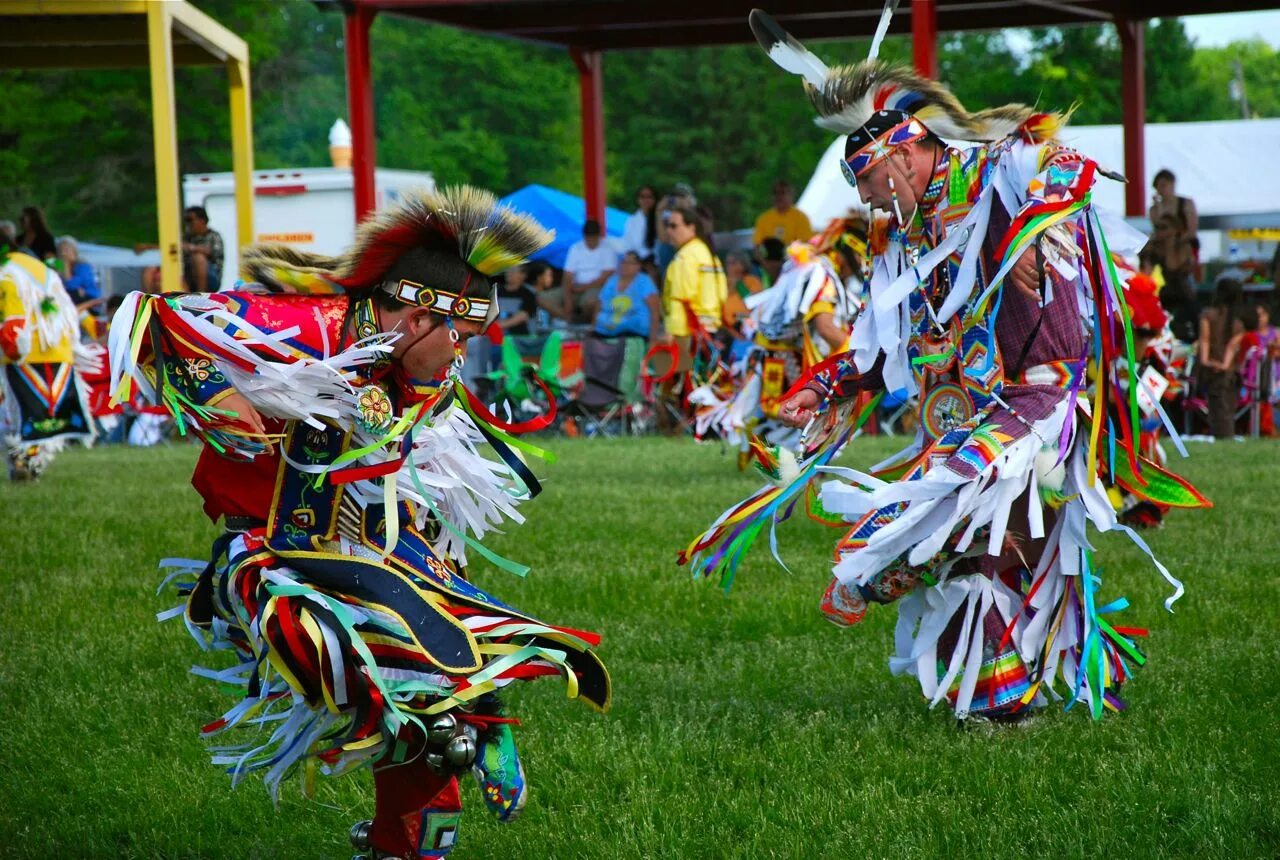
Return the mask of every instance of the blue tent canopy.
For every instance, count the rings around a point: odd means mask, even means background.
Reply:
[[[581,238],[581,230],[586,217],[586,206],[583,198],[544,185],[532,184],[518,190],[502,198],[500,202],[519,212],[532,216],[546,228],[555,230],[556,237],[551,244],[532,258],[545,262],[559,269],[563,268],[569,248]],[[623,235],[628,214],[618,209],[608,208],[604,228],[608,237],[619,237]]]

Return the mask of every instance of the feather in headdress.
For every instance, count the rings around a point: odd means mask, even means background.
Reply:
[[[998,140],[1019,132],[1036,142],[1051,139],[1065,122],[1065,115],[1041,112],[1025,105],[1011,104],[970,114],[951,92],[939,83],[920,76],[906,67],[891,65],[872,58],[856,64],[830,68],[761,10],[752,10],[750,21],[753,32],[770,58],[783,69],[802,76],[805,89],[819,115],[817,125],[844,135],[856,133],[879,110],[897,110],[915,117],[937,136],[957,140],[980,141]],[[881,23],[883,27],[895,3],[888,3]]]
[[[397,203],[373,215],[359,226],[354,244],[338,256],[323,256],[276,244],[254,245],[241,254],[246,275],[258,282],[283,286],[299,292],[321,292],[325,283],[356,292],[377,286],[388,270],[405,254],[416,249],[435,250],[456,253],[464,263],[489,278],[523,262],[555,238],[532,218],[500,205],[492,193],[467,186],[457,186],[438,191],[413,191],[405,193]]]

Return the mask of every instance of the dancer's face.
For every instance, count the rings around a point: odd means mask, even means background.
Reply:
[[[856,187],[860,198],[864,204],[870,208],[885,211],[891,211],[892,199],[892,193],[889,182],[890,174],[890,160],[886,159],[873,166],[858,177]]]
[[[443,318],[422,308],[406,308],[406,311],[383,312],[382,322],[384,330],[400,332],[402,336],[393,347],[392,357],[400,363],[409,377],[416,380],[426,381],[434,378],[454,360],[454,341]],[[477,322],[453,318],[453,327],[457,334],[459,347],[464,353],[467,339],[481,332],[482,325]]]

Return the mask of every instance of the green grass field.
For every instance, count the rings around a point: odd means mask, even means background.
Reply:
[[[615,708],[603,717],[564,697],[559,682],[521,684],[509,696],[533,793],[522,819],[507,827],[489,819],[470,780],[458,858],[787,857],[1277,857],[1280,853],[1280,529],[1275,504],[1280,483],[1280,443],[1195,445],[1192,459],[1177,466],[1218,503],[1213,511],[1174,514],[1150,542],[1188,588],[1172,616],[1161,608],[1168,587],[1125,537],[1099,541],[1106,597],[1129,596],[1126,624],[1150,627],[1149,664],[1124,691],[1131,710],[1095,723],[1080,709],[1051,708],[1026,729],[958,729],[946,709],[927,710],[914,681],[888,675],[894,607],[874,607],[862,626],[839,631],[817,612],[834,533],[807,521],[789,522],[780,539],[793,576],[774,566],[763,542],[728,596],[673,565],[674,553],[720,511],[756,486],[715,446],[648,439],[554,443],[562,462],[541,469],[547,492],[526,507],[528,524],[492,541],[495,550],[534,565],[527,581],[475,566],[478,581],[517,607],[556,623],[598,630],[615,683]],[[171,594],[155,595],[160,557],[202,555],[215,535],[187,481],[197,449],[180,445],[161,449],[70,450],[33,486],[0,485],[0,855],[6,857],[347,858],[346,827],[372,812],[372,782],[364,772],[322,782],[313,800],[304,799],[295,779],[274,809],[258,780],[230,790],[228,777],[208,763],[197,728],[230,706],[231,694],[186,671],[206,659],[178,621],[159,625],[153,615],[175,603]],[[866,465],[890,450],[885,440],[864,440],[845,458]]]

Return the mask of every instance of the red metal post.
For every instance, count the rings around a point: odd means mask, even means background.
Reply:
[[[1126,215],[1141,216],[1145,214],[1146,194],[1145,163],[1145,91],[1144,22],[1119,18],[1115,21],[1122,48],[1122,89],[1125,174],[1128,181],[1125,189]]]
[[[911,16],[914,66],[917,72],[927,78],[936,79],[938,74],[937,55],[937,17],[936,0],[911,0]]]
[[[347,12],[344,27],[348,109],[352,138],[352,168],[354,186],[355,218],[357,223],[376,209],[374,169],[376,162],[376,153],[369,40],[369,31],[377,10],[357,4]]]
[[[584,179],[584,190],[587,218],[597,220],[605,229],[606,199],[605,147],[603,101],[602,53],[598,51],[587,51],[571,48],[571,55],[579,73]]]

